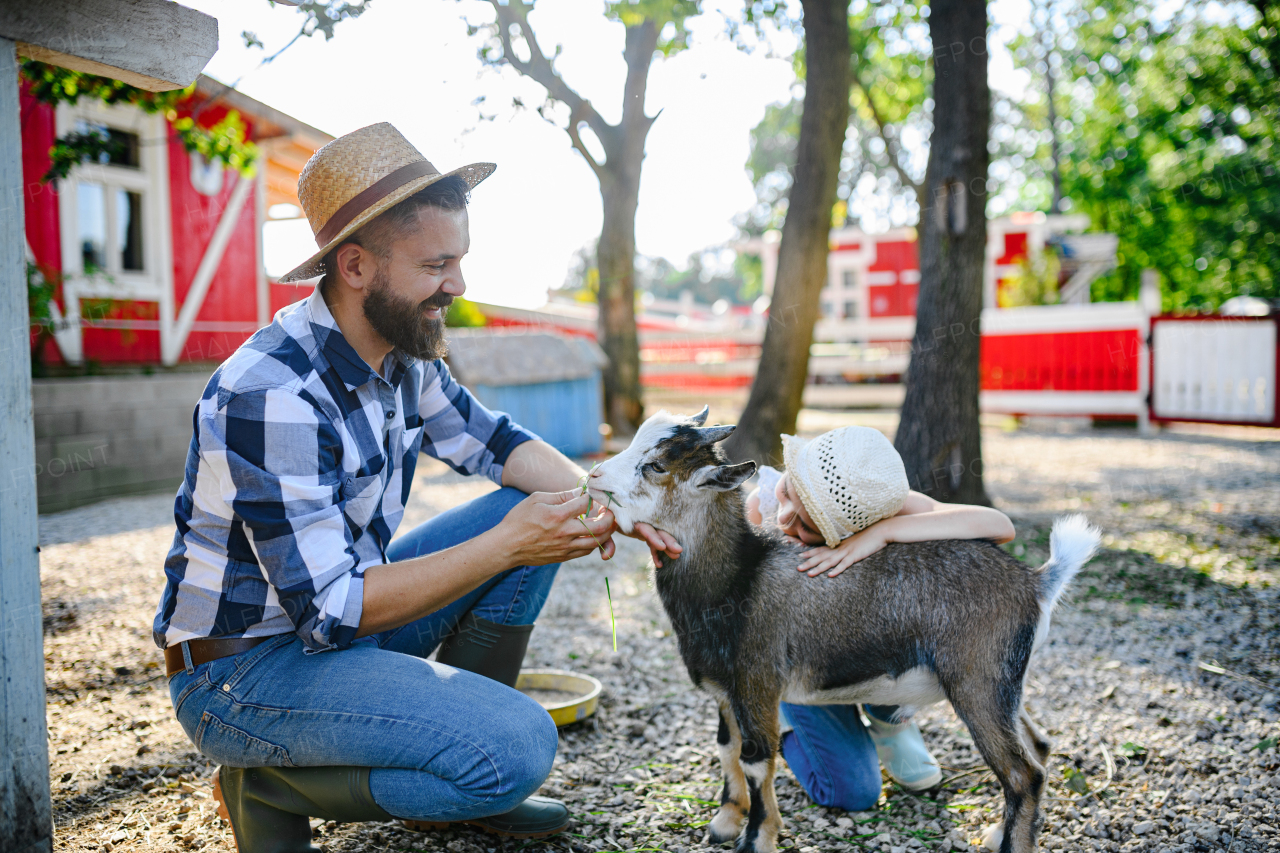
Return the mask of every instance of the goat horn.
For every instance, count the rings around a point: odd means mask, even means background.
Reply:
[[[709,412],[709,406],[704,404],[704,408],[698,414],[691,417],[691,422],[695,425],[700,427],[705,425]]]
[[[698,430],[701,444],[713,444],[721,441],[725,439],[735,431],[737,425],[716,425],[718,426],[705,427]]]

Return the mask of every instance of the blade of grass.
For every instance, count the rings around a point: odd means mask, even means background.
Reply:
[[[596,543],[602,554],[604,553],[604,546],[591,530],[587,525],[584,516],[578,516],[577,518],[587,531],[588,533]]]
[[[613,646],[613,650],[617,652],[617,639],[616,622],[609,583],[607,576],[605,578],[606,590],[610,613],[612,630]]]

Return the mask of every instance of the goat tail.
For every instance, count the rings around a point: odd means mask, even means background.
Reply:
[[[1053,525],[1050,537],[1050,558],[1039,570],[1042,581],[1041,599],[1045,613],[1051,612],[1067,586],[1083,566],[1095,553],[1100,542],[1100,532],[1098,528],[1090,524],[1083,514],[1074,514],[1057,519]]]

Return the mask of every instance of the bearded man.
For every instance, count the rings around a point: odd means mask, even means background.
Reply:
[[[601,542],[605,559],[613,555],[614,519],[607,509],[582,522],[589,500],[573,489],[584,471],[504,415],[489,411],[452,378],[444,362],[444,314],[465,287],[460,265],[470,246],[466,194],[495,169],[482,162],[442,175],[388,123],[344,135],[316,152],[301,173],[298,193],[320,250],[281,281],[324,277],[311,297],[282,310],[217,369],[196,408],[184,482],[175,501],[176,532],[153,636],[164,652],[177,719],[200,752],[221,764],[214,778],[220,812],[231,824],[239,853],[314,853],[308,817],[345,821],[402,819],[422,828],[458,821],[521,838],[547,836],[568,826],[569,812],[560,802],[532,796],[549,774],[557,745],[555,726],[541,706],[512,689],[535,621],[561,562],[588,554]],[[485,475],[503,488],[446,512],[394,540],[421,450],[467,475]],[[639,534],[657,551],[678,551],[671,537],[646,528]]]

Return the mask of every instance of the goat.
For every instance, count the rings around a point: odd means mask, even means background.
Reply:
[[[587,483],[591,495],[612,505],[620,529],[628,533],[640,521],[672,533],[684,550],[655,569],[655,586],[677,635],[680,652],[693,684],[712,693],[719,703],[719,751],[725,779],[720,808],[709,826],[708,841],[721,844],[737,837],[738,852],[773,853],[782,823],[772,784],[778,750],[778,701],[806,704],[865,703],[918,706],[949,699],[1004,789],[1004,821],[991,840],[1005,853],[1034,851],[1050,746],[1021,706],[1029,657],[1048,631],[1050,615],[1063,589],[1097,547],[1098,531],[1077,515],[1054,524],[1049,562],[1031,569],[988,541],[940,541],[890,545],[832,579],[814,580],[796,571],[803,546],[747,521],[741,484],[755,473],[756,463],[728,464],[717,443],[731,435],[734,426],[705,426],[707,409],[690,419],[661,412],[645,421],[626,450],[595,468]]]

